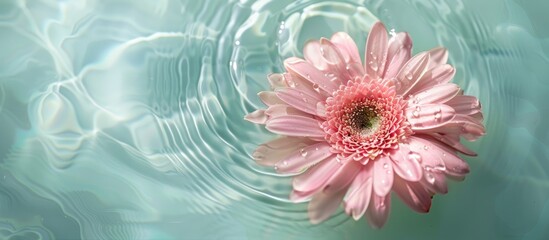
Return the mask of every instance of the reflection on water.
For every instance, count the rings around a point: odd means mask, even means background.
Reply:
[[[0,238],[17,239],[180,239],[184,238],[351,239],[395,239],[468,239],[541,239],[549,237],[549,130],[543,123],[549,116],[546,94],[549,90],[549,29],[545,27],[549,22],[540,9],[549,9],[549,4],[542,1],[391,1],[387,0],[307,1],[276,0],[240,1],[131,1],[127,0],[101,1],[8,0],[0,3],[0,183]],[[383,20],[388,28],[411,33],[416,53],[442,44],[450,49],[450,61],[458,70],[455,80],[469,95],[477,95],[483,104],[488,135],[468,146],[479,151],[479,158],[467,158],[473,171],[463,183],[451,185],[449,195],[437,196],[430,214],[416,214],[395,200],[390,220],[383,230],[371,230],[363,220],[356,222],[341,213],[321,225],[309,225],[305,205],[287,202],[290,179],[276,176],[272,170],[255,165],[249,156],[256,145],[273,137],[260,127],[243,121],[243,115],[262,105],[255,93],[268,88],[266,74],[281,71],[283,58],[301,54],[301,48],[307,40],[346,30],[359,43],[364,42],[369,26],[377,19]]]

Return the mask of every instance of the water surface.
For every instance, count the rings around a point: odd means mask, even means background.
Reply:
[[[548,1],[505,0],[421,1],[373,0],[319,1],[261,0],[257,1],[175,0],[142,1],[118,0],[57,1],[49,0],[3,0],[0,6],[0,239],[418,239],[549,239],[549,129],[545,124],[549,111],[546,98],[549,91],[549,21],[546,15]],[[466,144],[479,153],[478,157],[465,159],[471,164],[471,172],[464,182],[450,184],[449,194],[435,196],[430,214],[418,214],[411,211],[395,197],[388,224],[381,230],[372,230],[364,220],[354,221],[341,212],[321,225],[311,225],[307,219],[306,204],[289,203],[290,179],[276,176],[271,169],[256,166],[249,155],[257,145],[274,137],[264,129],[243,120],[244,115],[262,106],[255,93],[269,88],[266,75],[282,71],[282,61],[289,56],[302,56],[301,49],[307,40],[329,36],[336,31],[347,31],[357,42],[362,53],[369,26],[379,19],[390,29],[409,32],[413,38],[415,53],[439,46],[449,48],[450,61],[457,69],[455,81],[470,95],[476,95],[482,102],[488,134],[476,142]]]

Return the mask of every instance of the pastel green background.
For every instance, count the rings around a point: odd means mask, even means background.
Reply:
[[[549,239],[549,129],[546,125],[549,114],[549,1],[539,0],[449,0],[401,1],[395,0],[301,1],[279,0],[240,1],[230,0],[66,0],[1,0],[0,5],[0,239],[383,239]],[[341,212],[321,225],[311,225],[307,220],[306,205],[287,202],[290,179],[276,176],[271,169],[258,167],[249,155],[257,145],[274,137],[263,129],[243,120],[243,115],[262,106],[255,93],[268,88],[266,74],[281,71],[283,58],[301,55],[301,48],[307,40],[345,30],[356,40],[362,53],[369,26],[380,18],[389,29],[410,32],[416,53],[441,45],[449,49],[450,61],[457,69],[455,81],[470,95],[478,96],[483,106],[487,135],[476,142],[466,144],[479,153],[478,157],[465,159],[471,164],[471,172],[463,183],[451,183],[449,194],[435,196],[430,214],[412,212],[395,197],[388,224],[381,230],[372,230],[364,220],[354,221]]]

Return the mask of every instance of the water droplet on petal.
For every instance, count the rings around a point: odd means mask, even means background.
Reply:
[[[426,175],[426,178],[429,183],[434,184],[435,180],[435,178],[432,173],[428,172]]]
[[[421,157],[422,156],[417,153],[418,152],[411,151],[408,153],[408,157],[410,161],[411,160],[415,161],[420,162],[422,161]]]
[[[383,166],[384,169],[387,169],[388,168],[388,164],[386,163],[384,163]]]
[[[306,157],[308,154],[308,152],[304,149],[306,148],[302,148],[300,151],[302,157]]]
[[[419,111],[415,110],[412,112],[413,116],[413,117],[418,118],[419,116]]]
[[[378,208],[382,208],[386,206],[385,205],[384,201],[381,201],[380,203],[379,201]]]
[[[442,164],[437,164],[433,169],[436,171],[444,172],[446,169],[446,167]]]
[[[408,71],[405,75],[405,76],[408,80],[412,80],[413,76],[411,69],[410,71]]]
[[[288,165],[288,162],[287,161],[283,161],[283,165],[286,166]]]
[[[288,85],[292,88],[295,88],[297,84],[293,81],[291,80],[287,80]]]
[[[308,103],[308,99],[306,98],[302,98],[302,100],[306,103]]]
[[[313,84],[313,88],[316,92],[320,92],[320,88],[318,84],[316,83]]]
[[[424,147],[423,147],[426,152],[429,148],[429,146],[428,145],[424,145]]]
[[[370,68],[374,71],[377,71],[378,70],[378,66],[377,62],[373,61],[370,61],[369,64]]]

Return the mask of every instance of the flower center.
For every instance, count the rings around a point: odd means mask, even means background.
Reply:
[[[380,155],[387,154],[394,149],[397,149],[399,144],[411,131],[403,113],[406,102],[396,95],[395,91],[390,82],[378,82],[366,78],[349,82],[326,100],[326,121],[321,124],[326,134],[325,140],[332,145],[332,149],[344,158],[352,157],[355,161],[359,161],[364,164],[371,160],[375,160]]]
[[[370,136],[378,130],[381,124],[381,118],[378,114],[375,108],[368,105],[362,105],[358,106],[353,110],[345,114],[345,121],[350,128],[351,132],[355,134],[358,134],[364,137]]]

